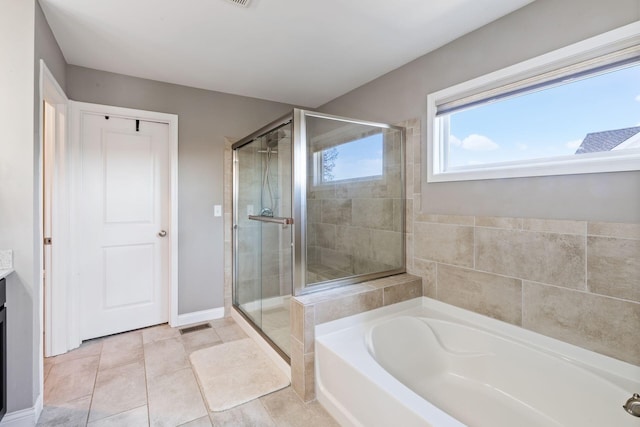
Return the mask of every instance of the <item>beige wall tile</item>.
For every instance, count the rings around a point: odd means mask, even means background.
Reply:
[[[523,327],[627,362],[640,365],[640,340],[636,339],[638,335],[637,330],[640,323],[640,304],[587,293],[529,282],[524,282],[523,287]]]
[[[413,233],[406,233],[405,236],[405,268],[408,273],[413,273],[414,269],[414,263],[415,259],[414,254],[414,237]]]
[[[318,246],[325,248],[331,249],[335,249],[336,241],[336,226],[332,224],[326,224],[320,223],[315,225],[316,233],[316,242]]]
[[[316,325],[355,314],[381,307],[383,304],[383,289],[377,289],[358,294],[347,296],[343,298],[317,303],[315,306],[315,317]]]
[[[407,164],[405,167],[405,193],[407,196],[411,195],[411,197],[414,193],[414,178],[415,180],[414,168],[418,167],[418,166],[411,164]]]
[[[529,231],[546,232],[552,233],[569,234],[585,235],[587,230],[587,225],[586,221],[558,220],[524,218],[522,228]]]
[[[587,241],[587,266],[588,288],[591,292],[640,302],[640,240],[588,236]]]
[[[476,245],[476,269],[523,279],[578,289],[586,290],[585,271],[585,237],[575,235],[542,233],[483,228],[477,228],[475,233]]]
[[[436,261],[468,267],[473,267],[474,262],[473,257],[474,231],[473,227],[463,226],[448,224],[416,222],[414,225],[414,257],[426,260]]]
[[[352,224],[356,226],[386,230],[393,230],[393,199],[371,198],[366,199],[354,199],[352,205],[353,212],[352,217]]]
[[[413,201],[412,199],[409,199],[405,200],[405,232],[408,233],[412,233],[413,229]]]
[[[517,325],[521,324],[522,309],[521,305],[522,295],[522,285],[520,280],[466,269],[439,264],[437,268],[437,299],[481,314]]]
[[[303,365],[304,373],[303,371],[305,386],[305,391],[303,396],[301,396],[304,402],[310,402],[316,399],[315,388],[315,357],[314,353],[309,353],[304,355],[304,367]]]
[[[388,305],[404,301],[422,296],[422,280],[417,279],[410,282],[403,283],[401,284],[388,286],[384,288],[383,299],[383,305]]]
[[[291,387],[301,399],[306,395],[304,369],[304,358],[303,345],[296,340],[292,340],[291,345],[290,357],[291,375]]]
[[[423,296],[434,298],[436,297],[436,285],[437,281],[436,274],[436,268],[437,264],[435,262],[422,260],[423,259],[414,258],[413,269],[412,273],[422,278],[422,288]]]
[[[305,306],[304,313],[304,323],[303,327],[304,333],[304,340],[302,341],[304,348],[303,350],[305,354],[314,352],[315,334],[315,308],[312,304],[311,306]]]
[[[349,225],[352,221],[352,199],[330,199],[328,200],[322,200],[321,204],[320,221],[324,223],[343,225]]]
[[[297,340],[302,343],[304,339],[304,306],[297,300],[293,299],[291,302],[290,320],[291,324],[291,335]]]
[[[475,225],[478,227],[503,228],[506,229],[516,229],[514,230],[522,229],[523,218],[497,217],[475,217]]]
[[[416,210],[416,216],[415,220],[421,222],[435,223],[446,224],[463,225],[472,226],[475,224],[475,218],[472,216],[444,215],[430,214],[419,212],[419,210]]]
[[[588,222],[588,235],[593,235],[614,237],[630,239],[640,239],[640,224],[623,223]]]

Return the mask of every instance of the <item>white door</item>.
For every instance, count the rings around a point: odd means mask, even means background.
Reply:
[[[170,247],[170,197],[169,124],[94,114],[83,112],[80,119],[80,134],[82,173],[80,193],[82,244],[79,251],[81,299],[81,339],[87,339],[166,322],[168,318]]]

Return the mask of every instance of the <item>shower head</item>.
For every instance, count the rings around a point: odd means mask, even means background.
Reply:
[[[267,135],[266,134],[265,140],[266,146],[270,148],[276,148],[280,139],[279,132],[274,132],[276,133],[271,133]]]

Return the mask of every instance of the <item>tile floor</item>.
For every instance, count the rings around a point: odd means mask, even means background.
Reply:
[[[321,427],[338,425],[318,403],[304,404],[289,387],[223,412],[209,412],[191,366],[188,355],[195,350],[247,337],[240,328],[230,317],[210,322],[212,328],[181,335],[178,330],[163,325],[88,341],[79,348],[63,355],[45,359],[45,386],[44,407],[38,426],[125,426],[130,427],[143,426],[190,427],[213,426],[288,426]]]

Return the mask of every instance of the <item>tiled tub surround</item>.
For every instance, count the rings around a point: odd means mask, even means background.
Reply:
[[[307,402],[315,399],[314,362],[314,342],[315,338],[314,329],[316,325],[418,297],[422,295],[422,282],[420,278],[409,274],[400,274],[357,284],[291,298],[291,379],[293,388],[302,399]]]
[[[640,320],[640,225],[513,218],[461,217],[417,214],[415,218],[413,233],[413,263],[409,271],[423,278],[424,295],[541,333],[634,364],[640,364],[640,340],[634,339]]]

